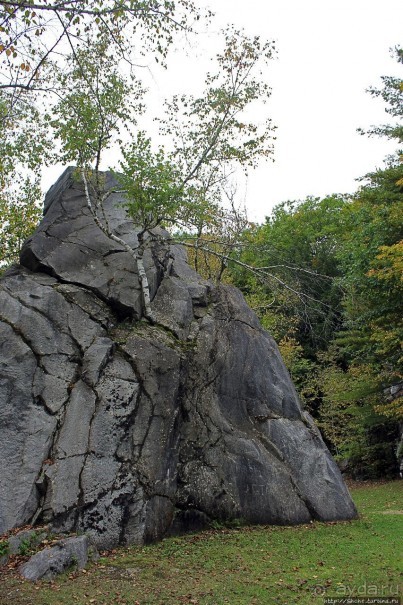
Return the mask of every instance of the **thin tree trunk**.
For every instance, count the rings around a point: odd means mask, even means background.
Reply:
[[[144,316],[151,324],[155,323],[155,319],[151,307],[151,299],[148,278],[144,267],[143,256],[144,245],[142,236],[140,246],[136,249],[132,249],[124,240],[117,236],[106,226],[100,221],[92,204],[88,186],[88,182],[85,174],[85,170],[81,171],[84,186],[87,204],[96,224],[106,236],[122,246],[132,257],[136,263],[138,273],[139,281],[141,287],[143,302],[143,310]]]

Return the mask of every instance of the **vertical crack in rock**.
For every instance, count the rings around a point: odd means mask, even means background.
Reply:
[[[130,255],[102,233],[88,212],[83,187],[72,179],[72,169],[68,169],[46,195],[44,220],[24,245],[20,265],[10,269],[0,281],[0,455],[5,469],[0,478],[0,533],[27,523],[49,522],[55,529],[88,532],[100,548],[157,540],[169,533],[199,528],[214,519],[227,520],[238,518],[251,523],[300,523],[315,519],[351,519],[357,514],[340,474],[310,417],[303,411],[274,341],[263,329],[238,290],[205,281],[188,266],[184,249],[160,245],[157,237],[151,238],[144,259],[156,326],[144,322],[137,270]],[[137,245],[137,235],[125,213],[120,196],[114,192],[108,199],[104,211],[116,234],[131,246]],[[106,182],[113,188],[113,178],[107,173]]]

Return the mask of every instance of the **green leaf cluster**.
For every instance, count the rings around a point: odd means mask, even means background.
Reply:
[[[40,208],[41,192],[38,182],[33,181],[28,177],[21,183],[17,193],[14,191],[0,190],[0,270],[14,263],[18,262],[19,255],[22,245],[38,224],[42,213]]]
[[[151,141],[143,132],[139,132],[134,140],[128,148],[123,149],[123,160],[120,165],[120,170],[117,177],[126,192],[128,201],[126,205],[129,216],[133,219],[134,224],[139,226],[145,231],[150,230],[160,225],[171,226],[183,218],[183,207],[185,200],[185,192],[181,182],[181,176],[176,166],[167,159],[163,148],[153,151]]]

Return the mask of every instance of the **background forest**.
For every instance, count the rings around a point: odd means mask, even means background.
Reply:
[[[263,100],[271,94],[268,86],[260,77],[258,63],[272,58],[272,45],[230,29],[223,37],[226,46],[217,59],[218,71],[207,76],[205,95],[199,98],[175,97],[167,106],[166,118],[160,118],[161,131],[175,142],[172,151],[154,150],[147,135],[132,129],[143,108],[142,84],[132,73],[125,27],[142,42],[142,53],[153,53],[162,63],[175,33],[201,18],[193,3],[183,0],[177,3],[128,2],[125,9],[121,3],[62,3],[62,10],[40,2],[6,2],[0,4],[0,49],[2,76],[0,91],[0,269],[18,261],[19,249],[41,218],[40,169],[56,161],[77,164],[84,180],[98,174],[101,152],[115,144],[120,145],[124,159],[119,170],[124,172],[123,183],[129,194],[128,212],[144,232],[160,225],[170,227],[173,237],[186,245],[197,270],[214,279],[222,279],[239,287],[265,326],[275,338],[304,405],[315,418],[330,449],[347,472],[359,479],[396,475],[403,452],[399,429],[403,420],[402,374],[403,214],[403,149],[386,160],[384,169],[363,176],[356,193],[285,202],[276,207],[263,224],[251,224],[237,207],[228,177],[235,162],[246,169],[273,152],[271,120],[260,130],[241,116],[250,103]],[[383,99],[394,124],[378,127],[365,134],[403,141],[403,79],[384,76],[383,87],[369,92]],[[403,64],[403,49],[395,48],[396,61]],[[221,197],[227,197],[227,211],[222,210]],[[50,22],[54,40],[46,38]],[[126,63],[126,71],[120,69],[119,62]]]
[[[332,195],[319,200],[311,198],[300,202],[286,202],[277,206],[263,225],[253,226],[244,233],[245,247],[240,254],[240,258],[258,266],[275,264],[286,287],[279,288],[278,281],[264,282],[257,276],[243,270],[230,270],[231,280],[242,289],[264,325],[275,337],[304,405],[314,416],[326,441],[344,469],[356,478],[364,479],[394,475],[403,456],[403,445],[399,438],[399,424],[403,419],[402,358],[403,325],[402,319],[403,281],[403,156],[400,148],[395,156],[386,160],[384,169],[365,175],[357,192],[351,195]],[[368,91],[375,96],[381,96],[386,104],[386,111],[397,120],[403,116],[403,80],[383,76],[383,89]],[[380,126],[365,134],[395,138],[400,146],[403,141],[403,129],[398,121],[393,125]],[[396,59],[403,64],[403,49],[395,49]]]
[[[308,199],[302,202],[287,202],[278,206],[264,224],[251,227],[244,235],[247,244],[240,257],[259,266],[277,264],[286,287],[282,287],[274,280],[271,284],[246,270],[230,269],[230,280],[242,289],[249,303],[275,338],[304,405],[315,418],[327,443],[345,470],[357,478],[364,479],[393,475],[397,473],[397,459],[402,457],[401,445],[398,452],[399,426],[403,416],[403,400],[401,391],[402,335],[402,256],[403,166],[398,160],[390,158],[385,169],[366,176],[360,189],[352,196],[330,196],[323,199]]]

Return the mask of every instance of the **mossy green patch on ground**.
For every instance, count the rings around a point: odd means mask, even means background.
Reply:
[[[347,596],[368,594],[372,596],[402,596],[402,568],[401,551],[403,528],[403,480],[388,483],[353,485],[352,493],[361,515],[357,521],[325,524],[317,522],[295,527],[246,527],[230,529],[216,529],[196,534],[172,538],[150,546],[117,549],[83,572],[74,572],[59,578],[52,583],[44,582],[30,583],[22,580],[10,569],[3,574],[0,598],[0,605],[88,605],[178,605],[187,603],[197,605],[264,605],[268,604],[295,605],[323,605],[323,596]]]

